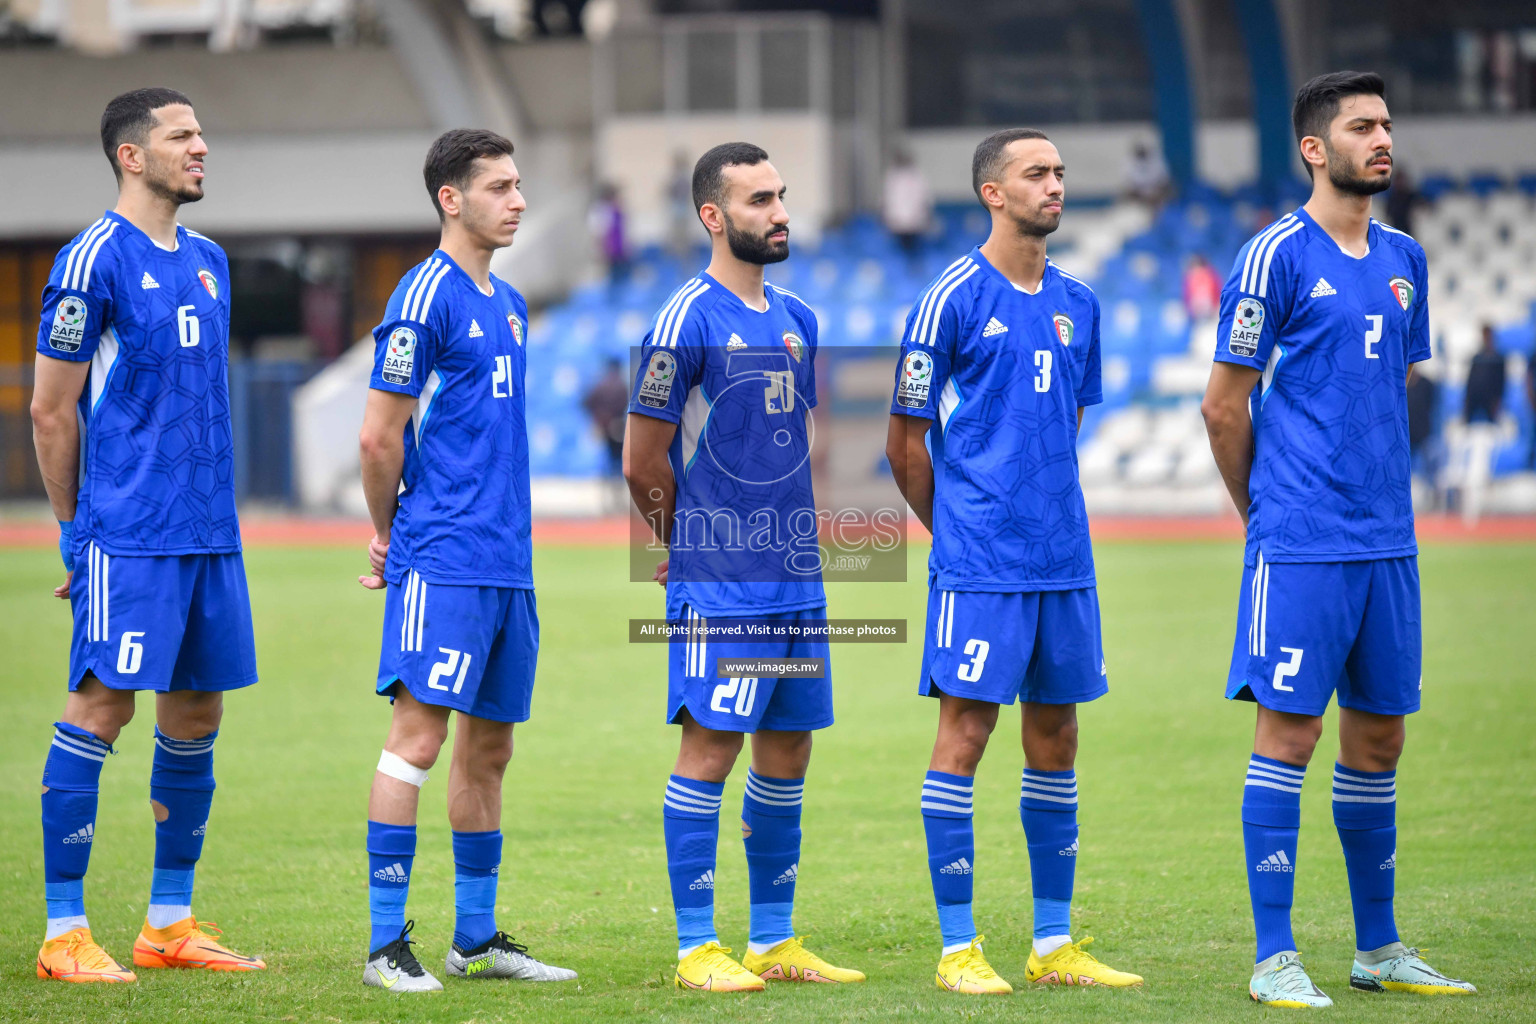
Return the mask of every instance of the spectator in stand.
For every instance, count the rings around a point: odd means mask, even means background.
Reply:
[[[1391,186],[1385,196],[1387,217],[1394,228],[1412,236],[1415,210],[1420,198],[1406,167],[1400,164],[1394,166]]]
[[[666,187],[666,199],[669,221],[669,246],[678,259],[686,261],[694,245],[694,237],[699,222],[692,200],[692,177],[693,163],[685,150],[676,150],[674,154],[672,167]]]
[[[608,455],[603,501],[603,512],[609,512],[616,506],[621,510],[627,505],[627,490],[622,477],[622,449],[629,395],[629,382],[619,359],[610,357],[606,360],[604,372],[583,397],[582,405],[591,419],[596,432],[605,445]]]
[[[1498,351],[1492,326],[1484,324],[1482,346],[1471,362],[1466,385],[1464,416],[1467,427],[1465,484],[1462,497],[1463,521],[1469,526],[1475,526],[1479,518],[1499,431],[1498,425],[1506,383],[1505,359]]]
[[[882,197],[882,212],[885,225],[897,239],[910,260],[919,254],[923,238],[930,227],[933,209],[933,201],[929,184],[908,151],[898,149],[893,153],[890,165],[885,172]]]
[[[1533,349],[1527,359],[1525,377],[1525,391],[1527,402],[1527,407],[1531,414],[1532,424],[1532,431],[1526,464],[1528,469],[1536,470],[1536,349]]]
[[[1187,315],[1191,322],[1199,322],[1215,317],[1218,311],[1222,281],[1204,255],[1197,253],[1191,256],[1183,281],[1183,299]]]
[[[628,268],[625,215],[618,190],[614,185],[607,183],[600,186],[597,197],[588,213],[588,229],[594,239],[611,283],[617,283],[625,279]]]
[[[1145,204],[1154,209],[1160,206],[1168,196],[1169,180],[1167,170],[1160,156],[1144,141],[1138,141],[1134,146],[1125,171],[1126,194],[1131,199]]]

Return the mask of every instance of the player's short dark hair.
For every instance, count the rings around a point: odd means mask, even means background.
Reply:
[[[118,181],[122,181],[122,171],[116,155],[117,148],[125,142],[141,146],[147,145],[149,132],[159,123],[153,112],[163,107],[178,104],[192,106],[190,99],[179,91],[162,87],[140,88],[117,96],[107,104],[100,121],[100,134],[103,148]]]
[[[1012,142],[1035,139],[1050,141],[1042,130],[1027,128],[1012,128],[997,131],[983,139],[974,152],[972,166],[973,189],[979,201],[983,202],[980,189],[985,183],[998,181],[1008,163],[1007,148]]]
[[[1365,94],[1384,96],[1385,86],[1383,78],[1377,73],[1345,70],[1320,75],[1309,80],[1298,91],[1293,102],[1292,123],[1297,143],[1309,136],[1327,139],[1330,123],[1337,116],[1342,100],[1348,97]]]
[[[446,216],[437,195],[441,187],[447,184],[464,191],[473,175],[475,161],[480,158],[493,158],[512,155],[514,147],[511,141],[498,133],[484,129],[454,129],[443,133],[433,143],[428,152],[423,169],[425,183],[441,222]]]
[[[754,144],[742,142],[731,142],[715,146],[701,156],[694,166],[691,184],[692,199],[697,212],[705,203],[723,207],[725,196],[724,169],[730,166],[753,166],[769,159],[767,152]]]

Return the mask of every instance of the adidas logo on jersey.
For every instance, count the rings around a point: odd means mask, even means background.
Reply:
[[[689,885],[689,890],[714,889],[714,873],[712,869],[707,871],[697,879]]]
[[[1395,848],[1391,855],[1379,866],[1379,870],[1394,870],[1396,865],[1396,852]]]
[[[65,844],[88,844],[92,842],[94,834],[94,824],[90,823],[77,831],[63,838],[62,842]]]
[[[205,836],[207,831],[207,821],[201,826],[194,830],[193,835],[196,836]]]
[[[787,884],[792,883],[797,879],[798,864],[793,864],[778,877],[774,880],[773,885]]]
[[[726,346],[727,351],[735,351],[747,348],[748,346],[738,334],[732,333]]]
[[[1284,850],[1280,850],[1255,865],[1255,870],[1262,872],[1280,872],[1289,873],[1293,872],[1293,867]]]
[[[408,881],[408,875],[401,863],[397,862],[373,872],[374,877],[388,882],[404,883]]]
[[[973,869],[967,858],[962,857],[941,868],[939,873],[953,875],[968,875],[973,873]]]
[[[157,281],[146,271],[143,275],[141,282],[141,287],[146,290],[160,287]]]
[[[483,331],[476,320],[472,319],[468,334],[469,337],[473,338],[482,337],[484,332]]]
[[[994,317],[989,320],[983,331],[983,337],[991,337],[1008,331],[1008,327]]]
[[[1079,840],[1074,839],[1073,843],[1068,847],[1058,851],[1058,856],[1075,857],[1079,854]]]
[[[1336,290],[1325,279],[1320,277],[1310,294],[1310,298],[1316,298],[1330,296],[1337,294]]]

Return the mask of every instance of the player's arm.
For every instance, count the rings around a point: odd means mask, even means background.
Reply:
[[[893,413],[890,417],[886,453],[894,479],[904,498],[931,535],[933,529],[934,471],[924,438],[934,421],[930,419]]]
[[[61,525],[61,553],[64,557],[67,574],[65,583],[54,591],[56,596],[67,599],[72,573],[69,552],[69,526],[75,518],[80,460],[80,437],[76,409],[89,372],[90,363],[66,361],[39,354],[36,359],[34,388],[30,411],[35,449],[46,492],[54,515]]]
[[[1240,517],[1246,528],[1250,501],[1249,482],[1253,456],[1253,434],[1248,405],[1250,396],[1261,375],[1261,371],[1236,363],[1215,361],[1201,407],[1213,456]]]
[[[627,418],[622,450],[622,471],[637,509],[650,526],[658,541],[664,547],[669,547],[675,511],[676,481],[667,455],[677,430],[677,423],[652,416],[631,412]],[[657,579],[663,581],[664,570],[658,567]]]
[[[365,498],[376,535],[368,546],[372,576],[359,577],[359,583],[370,589],[383,589],[383,576],[404,462],[404,432],[418,399],[407,393],[370,389],[359,439],[362,476]]]

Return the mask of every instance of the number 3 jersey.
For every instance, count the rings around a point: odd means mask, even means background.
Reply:
[[[528,589],[533,588],[528,444],[525,409],[525,358],[527,306],[519,293],[494,275],[489,296],[444,252],[440,249],[403,277],[387,305],[382,323],[374,331],[376,350],[370,388],[413,396],[418,401],[404,432],[402,487],[392,529],[385,579],[397,585],[409,569],[433,583]]]
[[[629,411],[679,424],[668,454],[676,485],[675,518],[668,556],[667,617],[677,619],[684,605],[705,616],[746,616],[824,607],[810,459],[813,437],[808,413],[817,404],[814,363],[818,346],[815,314],[798,297],[768,284],[766,311],[754,310],[704,272],[681,287],[660,311],[645,338]]]
[[[978,248],[949,266],[926,290],[907,316],[891,413],[939,421],[927,434],[935,481],[930,585],[942,590],[1005,592],[1078,589],[1096,585],[1087,517],[1079,482],[1076,447],[1078,408],[1102,402],[1099,304],[1089,287],[1048,261],[1037,293],[1029,294],[1016,286],[990,265]]]
[[[110,211],[59,251],[45,288],[36,351],[54,359],[91,364],[78,407],[81,436],[80,479],[74,534],[77,551],[91,542],[110,555],[172,555],[239,552],[240,540],[234,493],[234,461],[228,382],[229,274],[224,251],[206,237],[178,226],[175,249],[164,249],[120,215]]]
[[[1368,253],[1359,259],[1346,252],[1301,208],[1263,230],[1240,251],[1223,291],[1215,359],[1263,371],[1249,402],[1254,434],[1246,563],[1253,566],[1260,550],[1269,562],[1327,562],[1399,557],[1415,554],[1405,380],[1411,364],[1430,358],[1424,250],[1411,237],[1371,220],[1368,230]]]

